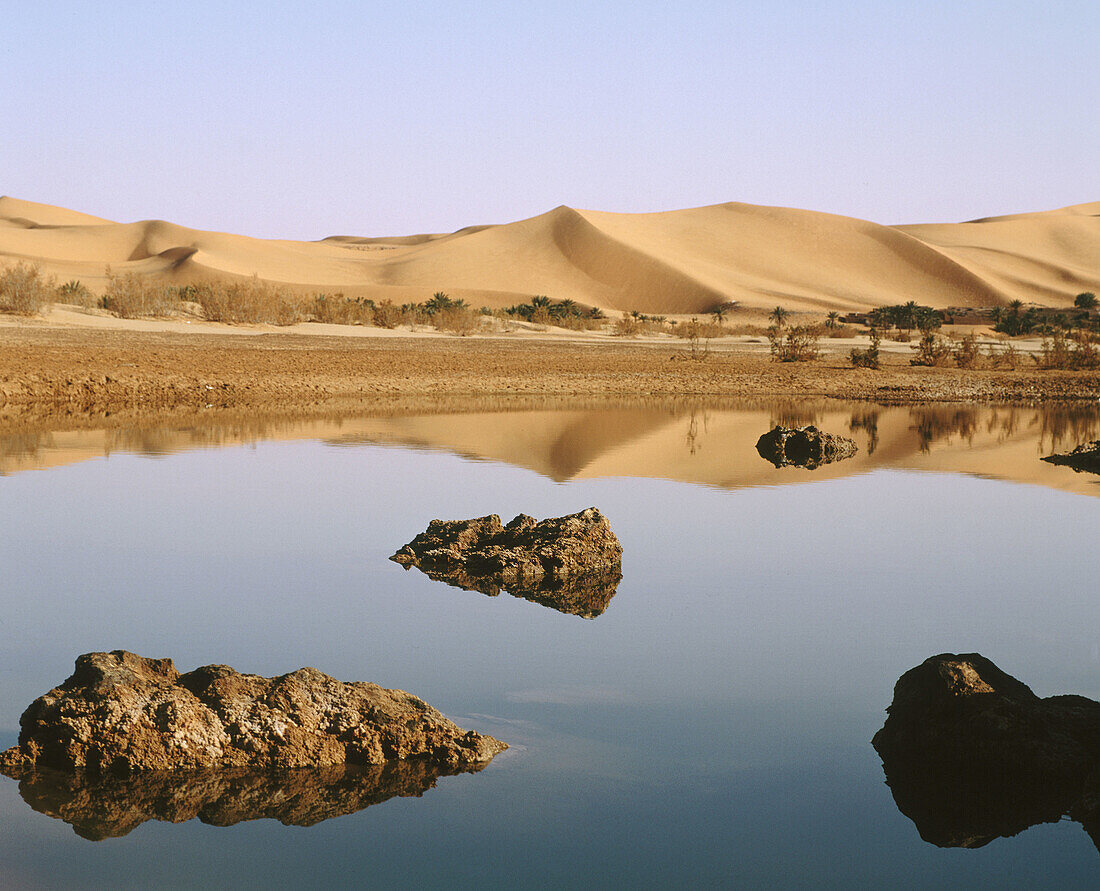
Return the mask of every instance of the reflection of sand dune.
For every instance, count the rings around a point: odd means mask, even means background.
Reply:
[[[254,819],[274,819],[286,825],[311,826],[331,818],[350,814],[395,797],[420,796],[436,785],[437,778],[454,774],[419,761],[396,761],[387,765],[335,766],[263,772],[239,768],[219,771],[173,771],[97,777],[48,771],[33,773],[20,780],[19,793],[34,810],[71,824],[78,835],[95,841],[124,836],[148,820],[178,823],[196,819],[208,824],[223,827]]]
[[[1100,289],[1100,203],[958,224],[891,226],[810,211],[730,203],[663,213],[616,214],[559,207],[536,217],[502,225],[468,227],[451,234],[382,238],[333,237],[320,242],[278,241],[196,230],[157,220],[121,224],[54,207],[0,197],[0,258],[36,260],[49,272],[102,288],[106,263],[116,270],[163,275],[178,283],[251,276],[308,289],[334,289],[375,298],[422,299],[441,288],[476,305],[506,306],[539,293],[612,309],[662,313],[698,313],[729,300],[767,309],[779,302],[792,309],[858,309],[911,300],[937,306],[1002,304],[1013,299],[1069,307],[1076,292]]]
[[[451,411],[444,413],[345,418],[337,421],[245,421],[238,417],[220,426],[213,413],[200,425],[137,431],[87,431],[0,437],[0,474],[65,464],[119,451],[158,456],[183,449],[225,446],[267,439],[320,439],[334,446],[377,444],[436,450],[523,467],[555,480],[614,477],[653,477],[722,487],[769,486],[836,478],[883,468],[965,473],[1100,496],[1100,480],[1040,461],[1041,457],[1100,437],[1100,408],[1093,406],[1009,407],[913,406],[889,407],[834,401],[760,401],[684,402],[621,404],[605,407]],[[860,450],[852,459],[811,470],[774,467],[756,453],[757,438],[777,424],[812,423],[826,431],[854,438]]]

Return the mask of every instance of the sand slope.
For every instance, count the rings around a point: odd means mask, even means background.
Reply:
[[[1080,291],[1100,291],[1100,202],[1051,211],[948,224],[893,226],[809,211],[731,203],[664,213],[616,214],[559,207],[536,217],[502,225],[469,227],[449,234],[377,238],[338,236],[315,242],[268,240],[190,229],[162,221],[118,223],[64,209],[0,197],[0,261],[30,260],[64,281],[75,277],[96,290],[105,284],[104,268],[163,276],[176,283],[252,276],[307,291],[326,290],[400,302],[425,299],[440,289],[475,305],[506,306],[538,294],[616,310],[666,314],[701,313],[725,301],[763,309],[779,304],[794,310],[855,310],[911,300],[931,306],[999,305],[1014,300],[1066,308]]]

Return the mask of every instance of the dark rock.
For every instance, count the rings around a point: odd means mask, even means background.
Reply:
[[[408,569],[415,566],[432,578],[466,590],[476,590],[494,597],[502,591],[571,614],[594,618],[605,610],[621,578],[621,547],[606,518],[594,507],[576,514],[539,521],[522,513],[505,526],[497,515],[458,521],[432,520],[427,529],[389,558]]]
[[[241,674],[226,666],[211,665],[180,675],[170,659],[151,660],[124,651],[85,654],[77,659],[75,673],[59,687],[38,698],[22,713],[19,745],[0,754],[0,772],[17,777],[36,768],[107,773],[240,767],[269,768],[316,767],[343,764],[380,764],[394,760],[418,759],[450,769],[488,761],[507,746],[493,738],[462,729],[417,697],[400,690],[388,690],[367,682],[343,683],[309,667],[275,678]]]
[[[1056,822],[1066,815],[1082,824],[1100,848],[1100,703],[1078,696],[1066,695],[1041,698],[979,654],[942,654],[905,673],[897,682],[887,720],[872,740],[899,810],[914,822],[922,838],[941,847],[979,847],[998,837],[1011,836],[1036,823]]]
[[[1040,459],[1053,464],[1069,466],[1078,472],[1088,472],[1100,475],[1100,439],[1090,443],[1079,445],[1068,453],[1050,455]]]
[[[799,466],[812,470],[821,465],[851,458],[859,450],[854,440],[823,432],[811,424],[800,428],[789,428],[777,426],[759,438],[756,448],[759,454],[778,468],[790,465]]]
[[[123,837],[148,820],[179,823],[198,818],[201,822],[223,827],[254,819],[274,819],[285,825],[311,826],[331,818],[350,814],[394,797],[421,796],[435,785],[438,777],[480,770],[484,764],[474,764],[460,771],[434,765],[422,760],[391,761],[383,765],[331,765],[324,767],[259,771],[249,768],[159,771],[123,775],[62,772],[47,769],[30,771],[20,779],[19,793],[34,810],[70,824],[79,836],[92,840]]]

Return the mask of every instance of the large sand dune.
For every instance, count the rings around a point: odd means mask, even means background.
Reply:
[[[1080,291],[1100,291],[1100,202],[1047,211],[950,224],[891,226],[817,212],[731,203],[663,213],[623,214],[559,208],[529,219],[501,225],[469,227],[450,234],[376,238],[337,236],[314,242],[267,240],[191,229],[161,221],[118,223],[56,207],[0,197],[0,261],[32,261],[62,280],[78,279],[97,291],[105,285],[105,270],[164,276],[177,284],[254,276],[305,291],[335,291],[400,302],[425,299],[439,289],[476,305],[507,306],[539,294],[609,309],[666,314],[701,313],[728,301],[753,309],[781,305],[794,310],[855,310],[911,300],[936,307],[1001,305],[1013,300],[1066,308]]]

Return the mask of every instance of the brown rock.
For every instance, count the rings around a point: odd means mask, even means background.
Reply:
[[[226,666],[212,665],[181,675],[169,659],[148,659],[123,651],[85,654],[77,659],[75,673],[59,687],[40,697],[22,714],[19,745],[0,754],[0,771],[15,777],[37,767],[97,773],[241,767],[285,768],[344,764],[380,764],[394,760],[419,759],[451,769],[488,761],[507,746],[496,739],[462,729],[414,695],[364,682],[343,683],[309,667],[273,679],[241,674]]]
[[[793,465],[812,470],[823,464],[831,463],[853,457],[859,448],[853,440],[836,435],[824,433],[811,424],[800,428],[789,428],[777,426],[759,438],[756,448],[759,454],[777,467]]]
[[[1059,821],[1065,815],[1081,823],[1100,846],[1100,703],[1079,696],[1065,695],[1042,699],[980,654],[940,654],[904,674],[896,684],[887,720],[872,740],[899,810],[914,821],[923,839],[939,846],[979,847],[998,837],[1014,835],[1035,823]]]
[[[195,819],[221,827],[257,819],[274,819],[286,825],[311,826],[328,819],[352,813],[397,796],[422,796],[441,777],[483,768],[481,763],[454,770],[420,760],[391,761],[383,765],[333,765],[322,767],[258,771],[251,768],[229,768],[213,770],[157,771],[122,775],[34,770],[20,778],[19,793],[34,810],[70,824],[78,835],[93,840],[123,837],[149,819],[177,823]]]
[[[1051,455],[1040,459],[1053,464],[1069,466],[1078,472],[1087,472],[1100,474],[1100,439],[1090,443],[1079,445],[1068,453]]]
[[[502,591],[566,612],[593,618],[605,610],[621,578],[622,549],[606,518],[594,507],[575,514],[538,521],[522,513],[504,527],[497,515],[458,521],[432,520],[427,529],[389,558],[408,569],[415,566],[432,578],[468,590],[475,590],[494,596]]]

